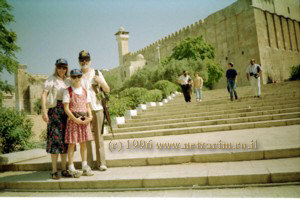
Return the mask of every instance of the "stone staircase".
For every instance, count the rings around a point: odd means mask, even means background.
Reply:
[[[198,102],[187,103],[184,102],[182,95],[177,96],[164,106],[151,107],[116,128],[114,138],[109,134],[104,136],[108,170],[104,172],[96,171],[93,177],[70,178],[64,178],[58,181],[51,180],[49,176],[49,170],[51,170],[50,156],[48,156],[0,166],[3,171],[0,175],[0,188],[4,189],[25,190],[94,189],[115,189],[124,190],[140,188],[197,187],[206,186],[216,187],[234,185],[287,183],[300,181],[300,81],[266,85],[262,86],[262,97],[259,99],[251,97],[251,87],[242,87],[238,88],[239,99],[231,102],[228,93],[223,89],[204,92],[204,101]],[[79,149],[75,154],[76,167],[81,168]]]

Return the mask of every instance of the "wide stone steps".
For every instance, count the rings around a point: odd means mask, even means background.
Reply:
[[[118,133],[114,134],[114,138],[111,134],[104,135],[104,140],[120,139],[135,138],[139,138],[157,136],[175,135],[186,134],[200,133],[205,132],[219,131],[234,130],[247,129],[267,127],[284,126],[291,125],[300,124],[300,118],[293,118],[299,114],[281,114],[279,115],[266,115],[266,117],[258,117],[257,119],[253,118],[244,118],[241,120],[238,118],[231,120],[233,122],[239,122],[244,121],[244,123],[230,123],[230,121],[223,120],[227,123],[225,124],[212,125],[204,126],[186,127],[182,128],[173,128],[157,130],[144,131],[130,132]],[[264,120],[266,119],[281,119],[279,120]]]
[[[163,118],[157,117],[134,119],[132,119],[126,120],[126,124],[120,125],[119,126],[120,128],[125,126],[125,128],[127,124],[130,125],[132,124],[149,122],[148,126],[152,121],[168,120],[170,119],[185,118],[191,118],[195,117],[204,116],[219,115],[233,113],[248,112],[266,110],[270,110],[285,109],[298,107],[300,106],[300,102],[296,101],[294,101],[289,104],[281,104],[273,106],[269,105],[270,106],[248,106],[235,109],[220,110],[210,111],[212,110],[200,111],[196,111],[185,114],[181,114],[164,116]]]
[[[299,118],[300,116],[300,112],[298,109],[297,111],[288,113],[275,113],[265,115],[261,113],[261,114],[254,113],[249,115],[250,116],[246,115],[242,116],[243,114],[237,117],[232,117],[228,116],[224,118],[219,118],[217,117],[210,120],[204,120],[188,122],[172,123],[160,125],[158,125],[152,126],[154,125],[136,127],[124,128],[117,129],[113,132],[115,133],[136,132],[140,131],[157,130],[161,129],[180,128],[188,127],[203,126],[225,124],[239,123],[252,122],[264,121],[273,120],[284,119]]]
[[[147,108],[147,112],[155,112],[168,110],[169,111],[178,110],[178,108],[186,109],[189,108],[196,108],[200,106],[198,105],[205,106],[209,106],[219,104],[229,104],[233,103],[229,100],[229,98],[224,99],[220,98],[216,99],[210,99],[199,102],[192,101],[192,102],[187,104],[183,104],[183,96],[181,95],[177,95],[174,100],[163,106],[149,107]],[[277,101],[284,100],[299,99],[300,95],[300,93],[298,92],[291,92],[293,93],[288,93],[277,95],[279,94],[271,94],[258,99],[254,99],[253,97],[247,98],[249,97],[242,97],[237,100],[234,101],[234,103],[241,103],[239,102],[247,103],[261,101]],[[178,103],[174,103],[176,99],[180,102]]]
[[[169,111],[168,110],[161,112],[163,111],[151,112],[145,112],[137,116],[133,116],[132,119],[147,119],[151,118],[156,117],[164,118],[164,116],[168,116],[182,114],[182,115],[191,113],[202,112],[214,111],[221,110],[227,110],[229,111],[233,109],[236,109],[248,107],[258,107],[274,105],[281,105],[294,103],[298,103],[300,102],[300,98],[296,98],[298,99],[283,100],[273,101],[272,100],[268,101],[252,101],[248,103],[241,102],[225,104],[211,105],[213,106],[200,105],[195,108],[187,108],[185,109],[177,108],[177,110]]]
[[[126,129],[131,128],[136,128],[141,127],[152,126],[176,123],[190,122],[199,121],[212,120],[230,118],[246,117],[263,115],[276,114],[286,113],[299,112],[300,110],[300,104],[299,102],[298,107],[293,107],[285,108],[283,107],[287,107],[287,105],[281,106],[284,108],[270,110],[270,106],[262,107],[251,108],[234,110],[229,114],[223,111],[214,112],[198,113],[188,116],[190,117],[182,116],[176,116],[172,118],[167,118],[164,120],[150,121],[146,121],[138,123],[129,123],[118,125],[119,128],[115,128],[114,131],[115,133],[120,132],[126,132]],[[293,106],[296,104],[293,104],[289,106]]]
[[[188,187],[199,186],[217,186],[226,185],[249,184],[260,184],[290,182],[300,180],[300,157],[295,158],[246,161],[226,162],[200,163],[194,163],[171,165],[132,167],[119,167],[111,168],[104,172],[96,171],[94,176],[89,177],[71,178],[63,178],[57,181],[50,179],[48,171],[5,172],[0,175],[0,189],[21,190],[29,189],[40,190],[49,190],[76,189],[80,190],[89,189],[116,189],[145,188],[170,187],[175,187],[184,186]]]
[[[146,138],[127,139],[121,140],[105,141],[106,158],[108,167],[146,166],[147,165],[177,164],[193,162],[201,163],[208,162],[219,162],[259,160],[281,158],[300,157],[300,133],[295,131],[300,129],[299,125],[271,128],[260,128],[255,130],[240,130],[219,132],[207,133],[200,133],[172,136],[172,138],[165,136]],[[12,171],[26,171],[51,170],[51,159],[49,154],[48,156],[16,163],[9,165],[3,166],[1,170]],[[75,153],[75,164],[76,168],[81,169],[80,150]],[[115,143],[118,143],[114,150]]]
[[[185,103],[181,94],[163,106],[151,107],[129,120],[124,124],[115,129],[115,138],[110,134],[104,134],[105,148],[108,170],[104,172],[96,171],[94,176],[77,178],[63,178],[57,181],[50,178],[51,162],[51,155],[0,166],[0,185],[0,189],[23,190],[64,190],[107,189],[133,189],[140,188],[213,186],[245,184],[269,184],[300,181],[300,95],[299,90],[300,82],[289,82],[262,86],[262,96],[259,100],[251,97],[252,91],[251,87],[238,87],[239,100],[230,102],[228,93],[223,89],[204,92],[205,100],[197,104],[193,98],[192,103]],[[79,145],[74,158],[76,169],[82,168]]]

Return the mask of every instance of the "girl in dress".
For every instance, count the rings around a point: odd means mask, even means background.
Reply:
[[[68,152],[69,172],[73,177],[78,178],[82,175],[87,176],[92,176],[93,174],[92,170],[87,164],[87,152],[86,141],[92,140],[92,136],[90,124],[92,120],[92,115],[90,107],[90,97],[86,90],[81,87],[81,83],[82,71],[78,69],[74,69],[70,72],[71,78],[71,86],[64,91],[64,96],[63,100],[64,106],[65,111],[68,116],[67,126],[66,130],[65,141],[68,145]],[[82,172],[75,169],[73,161],[74,159],[74,150],[76,143],[80,143],[80,152],[82,160]]]
[[[47,140],[46,151],[51,154],[52,167],[52,171],[51,175],[52,179],[60,179],[57,170],[57,162],[59,153],[61,157],[61,166],[62,170],[61,175],[64,177],[70,177],[66,169],[66,162],[68,146],[64,141],[67,118],[67,116],[64,110],[62,101],[63,95],[65,89],[70,86],[70,81],[68,77],[68,64],[66,60],[61,58],[56,61],[55,66],[55,70],[54,74],[45,81],[44,88],[41,99],[42,105],[42,116],[43,120],[47,123]],[[46,103],[47,97],[50,93],[55,93],[56,94],[55,98],[56,106],[50,107],[47,111]]]

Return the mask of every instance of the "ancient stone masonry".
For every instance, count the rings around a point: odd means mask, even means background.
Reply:
[[[28,74],[26,68],[27,70],[27,65],[20,65],[15,76],[15,90],[16,104],[16,108],[20,111],[22,110],[29,113],[34,114],[34,104],[41,96],[43,88],[43,85],[44,81],[49,77],[45,75],[40,75]]]
[[[238,0],[238,1],[223,9],[209,16],[203,20],[199,20],[193,24],[183,28],[178,31],[158,40],[136,52],[132,53],[128,51],[128,44],[129,32],[126,32],[126,53],[120,57],[120,65],[118,68],[123,78],[131,76],[134,71],[132,66],[129,63],[137,60],[137,55],[143,55],[145,60],[145,64],[157,64],[160,60],[169,56],[177,43],[188,37],[194,37],[201,36],[216,49],[216,59],[225,69],[229,61],[234,63],[240,76],[238,76],[238,85],[249,85],[245,78],[245,72],[251,58],[255,58],[257,62],[262,65],[263,71],[263,84],[267,83],[268,79],[279,81],[289,78],[289,67],[300,64],[300,6],[298,0]],[[225,78],[219,83],[219,87],[224,87]]]

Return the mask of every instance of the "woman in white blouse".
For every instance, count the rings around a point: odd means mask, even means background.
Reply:
[[[70,80],[68,74],[68,62],[64,59],[58,59],[55,64],[55,71],[53,75],[48,78],[45,82],[41,100],[42,100],[42,116],[43,120],[47,123],[47,140],[46,151],[51,154],[52,166],[52,171],[51,175],[52,179],[60,179],[57,170],[57,163],[58,155],[61,154],[61,166],[62,170],[61,175],[64,177],[69,177],[71,176],[66,169],[66,161],[67,157],[68,145],[64,142],[66,125],[67,120],[67,116],[64,110],[63,103],[62,104],[64,90],[70,86]],[[47,108],[47,95],[53,95],[55,104],[52,105],[51,108]]]

